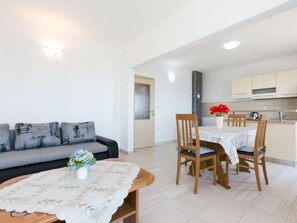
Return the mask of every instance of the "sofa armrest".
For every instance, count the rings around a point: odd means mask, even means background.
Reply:
[[[117,142],[113,140],[100,136],[96,136],[96,141],[108,147],[108,154],[109,158],[118,158],[119,156],[119,151]]]

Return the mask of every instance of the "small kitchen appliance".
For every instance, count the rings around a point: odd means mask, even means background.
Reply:
[[[254,119],[259,119],[260,114],[258,113],[260,112],[251,112],[250,115],[251,118]]]

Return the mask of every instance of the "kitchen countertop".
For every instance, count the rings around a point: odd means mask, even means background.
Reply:
[[[284,120],[280,121],[275,119],[273,120],[268,120],[268,123],[283,124],[296,124],[297,122],[297,120]],[[259,120],[253,119],[247,119],[248,123],[249,121],[252,122],[258,121]]]
[[[270,110],[266,109],[260,110],[255,109],[251,110],[230,110],[230,112],[285,112],[283,113],[288,112],[297,112],[297,108],[295,111],[294,109],[288,110]]]
[[[296,124],[297,122],[297,120],[285,120],[281,121],[274,119],[270,120],[268,120],[268,123],[279,124]],[[247,119],[247,122],[256,122],[259,120],[257,119]],[[227,117],[225,120],[224,118],[224,121],[228,121]]]

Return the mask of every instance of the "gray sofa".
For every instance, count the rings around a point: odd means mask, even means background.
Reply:
[[[118,146],[116,141],[99,136],[95,136],[95,139],[89,142],[75,143],[67,145],[62,145],[38,148],[34,148],[18,150],[14,149],[15,147],[15,137],[16,131],[11,130],[9,134],[11,150],[4,152],[0,152],[0,183],[11,178],[22,175],[29,174],[60,167],[65,167],[69,159],[69,156],[77,150],[80,149],[85,149],[93,153],[97,160],[105,159],[110,158],[118,158]],[[61,128],[59,130],[61,133]]]

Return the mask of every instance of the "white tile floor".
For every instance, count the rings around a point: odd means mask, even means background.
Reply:
[[[218,185],[214,187],[211,182],[211,173],[204,173],[200,179],[198,195],[193,194],[194,179],[187,175],[187,170],[185,166],[182,167],[181,180],[179,187],[175,184],[177,156],[175,142],[137,150],[133,155],[128,155],[121,153],[120,157],[130,162],[134,163],[151,172],[155,175],[155,182],[148,187],[140,190],[140,222],[145,223],[198,223],[202,222],[229,223],[237,222],[242,223],[268,223],[297,222],[297,168],[277,164],[268,162],[268,175],[270,182],[268,186],[264,184],[263,174],[261,174],[263,183],[262,192],[258,192],[255,179],[254,173],[241,173],[236,176],[234,167],[230,166],[230,184],[232,188],[228,190]]]

